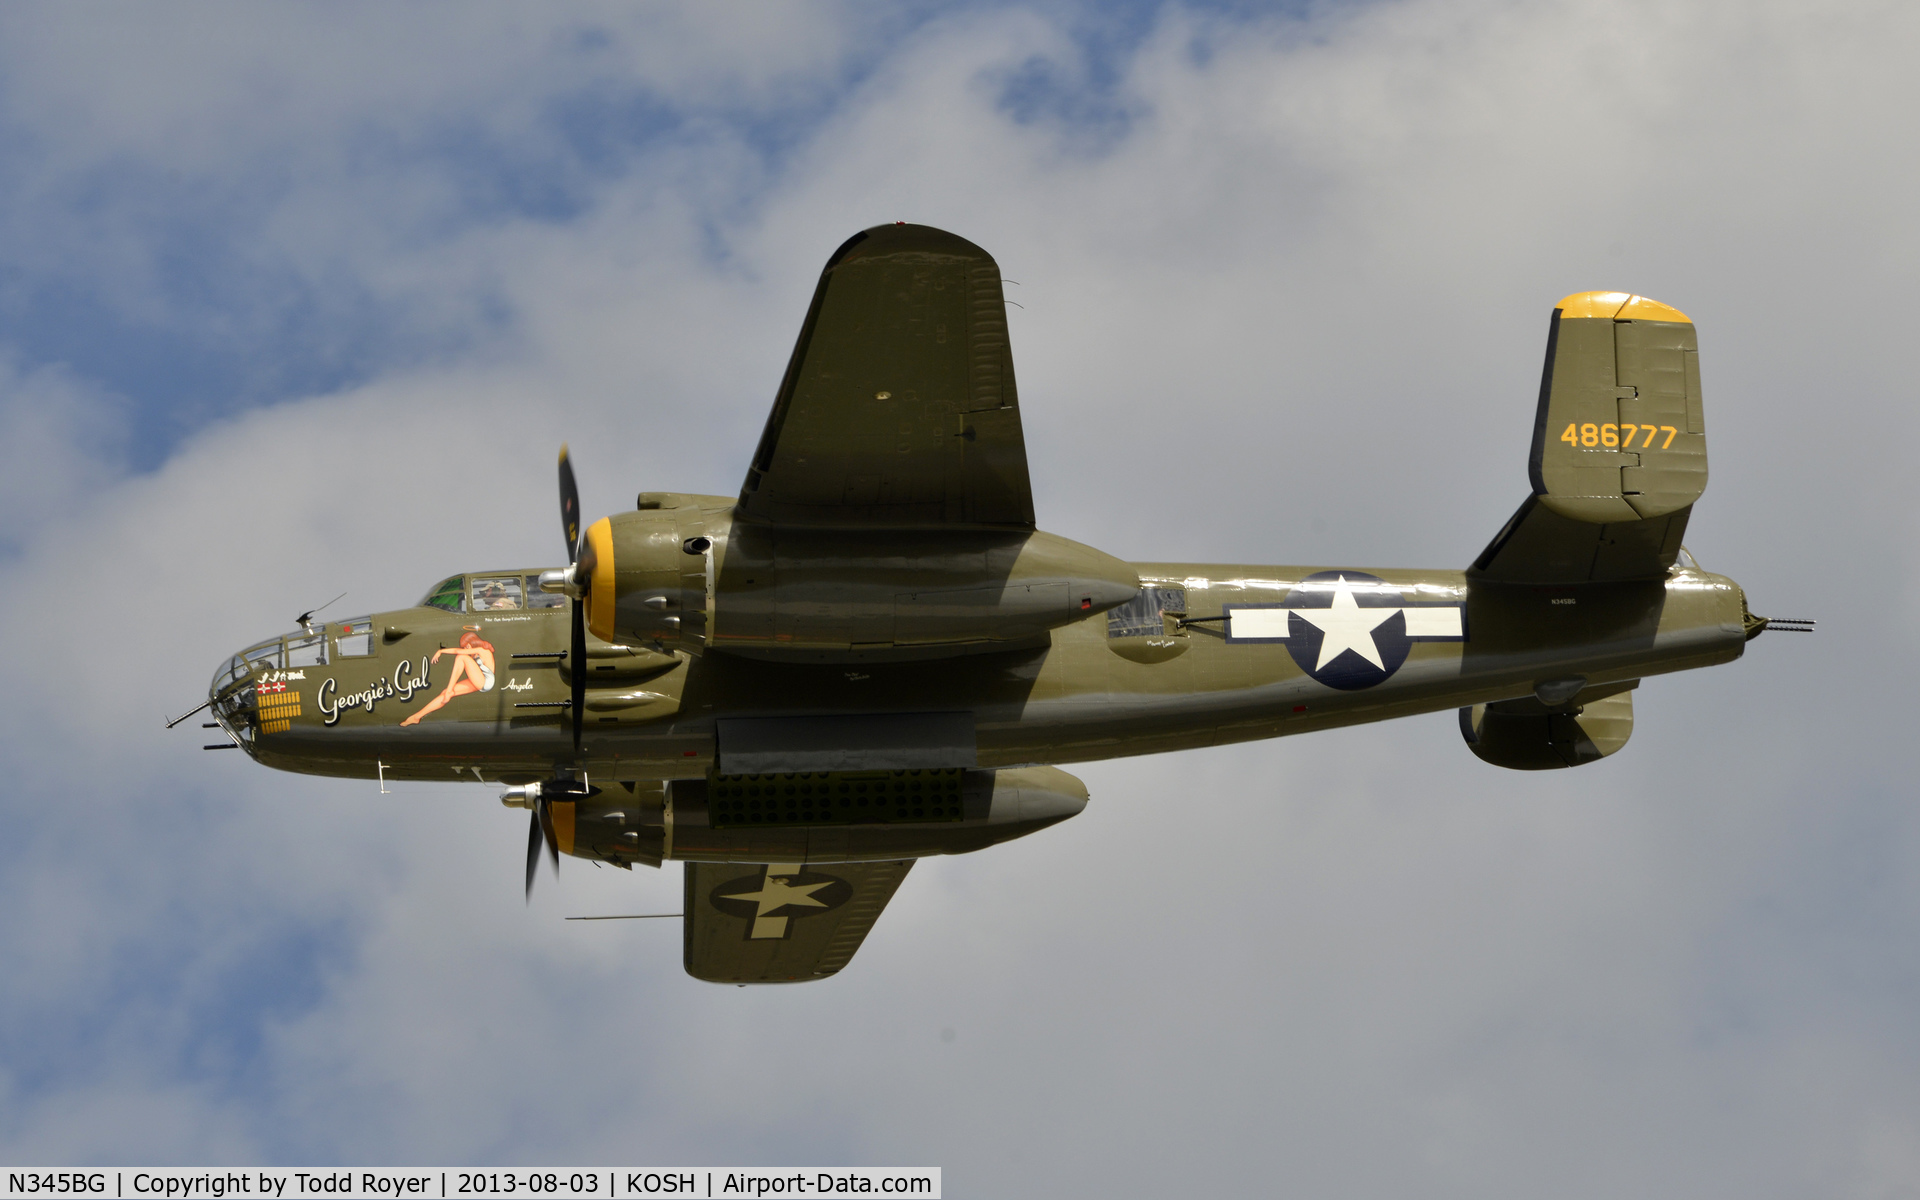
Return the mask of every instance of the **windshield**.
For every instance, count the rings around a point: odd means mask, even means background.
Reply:
[[[421,602],[422,606],[433,607],[456,613],[464,611],[464,600],[465,596],[464,577],[458,575],[444,580],[433,588]]]

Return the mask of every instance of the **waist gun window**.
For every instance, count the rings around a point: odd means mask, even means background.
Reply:
[[[1185,588],[1145,587],[1129,602],[1108,611],[1108,637],[1113,638],[1160,636],[1165,633],[1164,612],[1183,614],[1187,611]]]

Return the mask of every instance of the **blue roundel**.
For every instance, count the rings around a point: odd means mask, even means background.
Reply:
[[[1396,673],[1410,653],[1412,642],[1407,633],[1404,595],[1399,589],[1368,573],[1348,570],[1318,572],[1304,577],[1281,603],[1289,612],[1287,647],[1295,662],[1314,680],[1339,690],[1359,690],[1376,686]]]
[[[1417,599],[1409,604],[1401,588],[1363,571],[1331,570],[1309,574],[1293,586],[1279,604],[1223,605],[1228,644],[1284,642],[1292,658],[1309,677],[1336,690],[1362,690],[1382,683],[1400,670],[1416,641],[1466,642],[1466,609],[1456,589],[1419,586]]]

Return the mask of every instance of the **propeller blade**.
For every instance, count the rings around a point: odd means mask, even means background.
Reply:
[[[536,872],[543,835],[537,804],[536,810],[530,814],[530,828],[526,867],[526,897],[529,902]]]
[[[574,750],[577,755],[582,749],[586,679],[586,618],[583,595],[594,566],[593,555],[585,550],[581,544],[579,494],[567,447],[564,443],[559,458],[559,480],[563,526],[568,542],[568,555],[577,594],[572,599],[570,653],[571,681],[571,719]],[[551,823],[547,820],[548,839],[552,840]],[[557,845],[554,850],[555,868],[557,873]]]
[[[572,604],[572,621],[570,650],[571,666],[571,703],[569,707],[572,721],[573,744],[576,755],[581,752],[587,679],[586,620],[583,599],[575,599]]]
[[[559,484],[563,527],[567,543],[568,560],[570,565],[574,563],[578,554],[580,526],[580,502],[575,476],[571,465],[567,446],[563,443],[559,458]]]
[[[545,839],[547,849],[557,878],[559,867],[557,836],[553,826],[550,802],[543,797],[537,806],[536,815],[538,826]]]

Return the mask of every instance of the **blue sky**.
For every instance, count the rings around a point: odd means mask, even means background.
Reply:
[[[822,1162],[940,1164],[955,1196],[1285,1190],[1316,1195],[1902,1195],[1920,1183],[1918,827],[1902,762],[1916,575],[1905,301],[1914,269],[1913,17],[1901,7],[1399,0],[1366,6],[14,7],[0,13],[0,554],[7,604],[0,752],[14,783],[0,809],[0,1144],[9,1163]],[[565,926],[561,914],[675,904],[678,869],[629,875],[580,867],[521,904],[522,824],[477,785],[370,786],[276,774],[158,726],[193,703],[223,656],[344,588],[343,614],[404,605],[451,571],[554,559],[551,448],[571,441],[590,511],[623,508],[637,490],[735,491],[823,258],[853,230],[898,218],[955,229],[1003,264],[1042,526],[1132,559],[1442,566],[1466,563],[1520,501],[1543,327],[1558,296],[1595,287],[1642,290],[1700,323],[1715,471],[1688,542],[1767,613],[1823,618],[1813,638],[1763,637],[1739,664],[1646,683],[1632,745],[1607,762],[1551,780],[1494,771],[1468,755],[1448,714],[1303,739],[1086,767],[1088,813],[1022,843],[918,867],[849,971],[820,987],[735,991],[687,981],[671,934]]]
[[[662,33],[670,41],[675,20],[587,7],[518,20],[528,43],[497,49],[505,73],[531,64],[541,79],[523,91],[508,81],[452,77],[402,111],[338,108],[319,121],[296,120],[283,140],[271,126],[183,165],[162,139],[93,147],[28,82],[0,91],[0,178],[12,202],[0,290],[9,348],[24,367],[58,364],[124,400],[134,468],[149,469],[206,422],[248,407],[349,388],[387,371],[462,356],[514,329],[508,299],[481,286],[456,312],[420,312],[420,294],[320,260],[280,221],[317,194],[351,193],[352,227],[332,231],[337,249],[429,256],[479,232],[527,223],[563,229],[585,216],[612,186],[639,184],[675,156],[726,156],[725,169],[662,186],[691,189],[710,210],[700,223],[706,251],[725,262],[731,227],[749,221],[824,125],[834,120],[902,45],[1012,7],[921,4],[860,11],[829,7],[787,20],[832,26],[813,53],[775,63],[764,90],[684,89],[618,65],[620,51]],[[1087,155],[1125,134],[1131,110],[1122,85],[1126,59],[1157,27],[1160,5],[1057,6],[1047,15],[1060,43],[981,73],[998,109],[1017,125],[1046,125]],[[326,20],[316,8],[276,16],[180,8],[152,23],[181,38],[203,24],[241,24],[244,45],[213,67],[236,76],[234,89],[181,104],[180,120],[202,121],[266,88],[269,112],[316,99],[296,85],[276,94],[239,62],[269,72],[277,41]],[[402,37],[430,54],[438,16],[418,7],[398,15],[361,5],[343,25]],[[26,48],[40,39],[79,51],[97,23],[28,8],[9,19]],[[194,86],[160,63],[141,82],[159,89]],[[397,186],[411,193],[401,206],[382,209],[365,189]],[[1246,6],[1195,5],[1194,14],[1247,13]],[[134,89],[91,107],[144,102]],[[340,65],[358,57],[342,38]],[[338,79],[301,82],[329,89]]]

